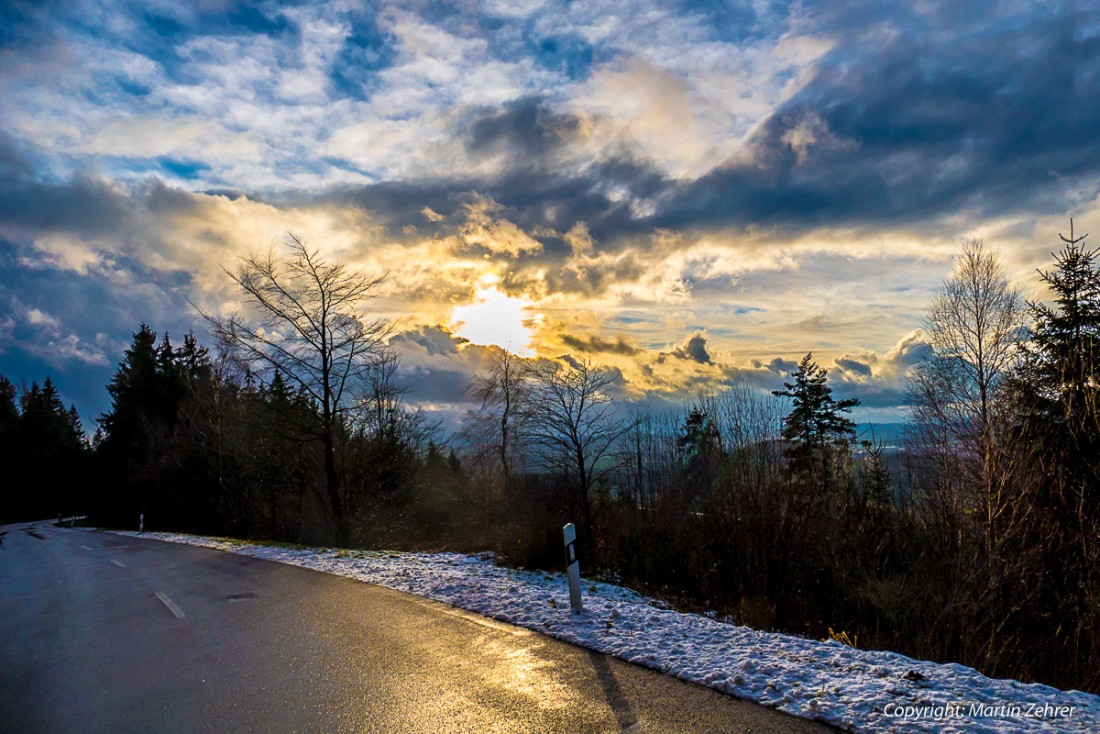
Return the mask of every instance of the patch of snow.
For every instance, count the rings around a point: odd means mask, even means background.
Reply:
[[[201,546],[309,568],[415,594],[552,636],[800,717],[822,721],[851,731],[964,733],[1021,732],[1100,732],[1100,697],[1077,691],[1063,691],[1041,684],[992,679],[962,665],[918,661],[896,653],[855,649],[833,641],[822,642],[790,635],[758,631],[697,615],[671,611],[665,604],[612,584],[584,580],[582,586],[585,610],[581,615],[570,612],[566,578],[561,574],[511,569],[496,565],[491,553],[468,555],[287,548],[167,533],[118,532],[126,535]]]

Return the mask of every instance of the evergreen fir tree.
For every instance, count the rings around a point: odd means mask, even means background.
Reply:
[[[122,526],[136,526],[138,515],[150,510],[146,505],[149,482],[140,475],[149,464],[155,446],[165,436],[168,418],[165,414],[163,382],[161,376],[156,333],[146,324],[142,322],[107,388],[112,400],[112,409],[97,420],[104,436],[97,446],[98,512],[97,522]]]
[[[844,415],[860,402],[856,399],[834,400],[831,387],[827,383],[827,371],[814,362],[809,352],[801,361],[796,371],[792,374],[793,382],[784,383],[785,390],[772,391],[774,395],[791,399],[792,409],[783,422],[782,438],[786,443],[785,452],[791,477],[827,488],[832,487],[831,475],[838,459],[847,457],[855,437],[855,423]]]
[[[20,519],[20,510],[23,488],[17,480],[20,466],[18,440],[20,417],[17,401],[18,392],[14,384],[4,376],[0,375],[0,462],[5,468],[6,479],[0,491],[0,524]]]
[[[1028,380],[1038,389],[1038,397],[1046,403],[1046,411],[1063,413],[1061,418],[1071,424],[1079,422],[1082,414],[1096,407],[1096,392],[1100,387],[1097,368],[1100,363],[1100,275],[1096,260],[1100,250],[1087,251],[1082,243],[1087,235],[1074,238],[1071,219],[1070,238],[1059,235],[1065,246],[1055,257],[1055,271],[1039,271],[1043,281],[1048,285],[1054,296],[1051,306],[1042,302],[1028,303],[1035,322],[1027,355]]]
[[[17,429],[10,436],[8,445],[14,449],[11,462],[13,486],[22,494],[14,499],[20,517],[27,518],[41,518],[73,513],[76,509],[74,500],[84,461],[85,441],[79,417],[74,407],[66,409],[51,378],[47,377],[40,387],[36,381],[20,397]]]
[[[0,375],[0,442],[7,444],[6,438],[14,435],[18,428],[20,417],[17,401],[18,392],[15,386],[7,377]]]
[[[158,374],[158,351],[156,345],[156,333],[146,324],[142,322],[138,332],[133,334],[133,339],[107,389],[112,399],[112,410],[100,417],[99,422],[105,433],[104,445],[124,447],[129,450],[137,449],[141,442],[142,424],[148,423],[152,409],[160,400]]]
[[[1054,295],[1049,304],[1040,302],[1028,303],[1034,322],[1018,385],[1024,409],[1025,430],[1031,437],[1031,442],[1043,456],[1049,488],[1047,502],[1063,508],[1062,527],[1078,527],[1080,532],[1091,532],[1088,525],[1100,518],[1100,273],[1097,262],[1100,250],[1088,250],[1083,246],[1086,235],[1074,236],[1071,219],[1070,237],[1059,235],[1065,247],[1054,256],[1056,269],[1039,273]]]
[[[719,474],[721,465],[725,457],[721,434],[713,418],[701,404],[691,408],[685,418],[681,433],[677,438],[677,443],[681,456],[681,469],[684,479],[683,486],[687,490],[681,498],[686,509],[701,498],[706,499]]]

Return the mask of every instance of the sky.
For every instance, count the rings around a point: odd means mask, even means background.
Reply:
[[[224,315],[242,307],[225,270],[249,252],[265,252],[292,231],[329,258],[385,277],[363,316],[389,318],[411,400],[441,414],[460,415],[470,404],[464,390],[495,344],[529,357],[585,354],[622,375],[621,396],[634,403],[669,407],[740,382],[762,391],[778,388],[807,351],[828,371],[836,396],[860,398],[856,419],[888,423],[904,417],[905,374],[926,352],[922,316],[965,239],[978,237],[997,250],[1009,275],[1035,300],[1045,297],[1038,276],[1073,216],[1077,234],[1100,226],[1100,12],[1092,2],[552,2],[548,1],[239,3],[227,0],[8,2],[0,4],[0,374],[26,384],[50,375],[89,424],[110,405],[105,387],[141,321],[178,342],[189,329],[206,339],[197,308]]]

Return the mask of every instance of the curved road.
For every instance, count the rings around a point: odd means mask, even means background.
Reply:
[[[828,732],[828,727],[788,716],[518,628],[417,597],[310,570],[204,549],[39,523],[0,526],[0,732],[220,732]]]

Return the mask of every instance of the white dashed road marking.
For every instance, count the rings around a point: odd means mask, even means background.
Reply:
[[[169,598],[162,592],[157,591],[155,595],[172,613],[176,618],[181,619],[185,617],[184,612]]]
[[[111,559],[111,563],[112,563],[121,568],[126,568],[126,565],[119,561],[114,559]]]

